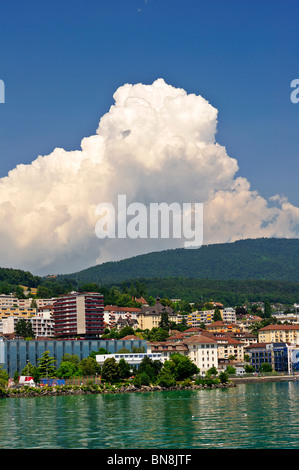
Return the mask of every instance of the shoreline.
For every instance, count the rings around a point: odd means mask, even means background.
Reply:
[[[194,390],[204,390],[220,388],[228,388],[237,386],[233,382],[229,381],[229,382],[222,384],[223,383],[207,385],[208,384],[200,385],[196,385],[194,384],[186,386],[181,385],[177,385],[169,387],[162,387],[157,385],[153,385],[136,387],[132,385],[127,386],[103,388],[85,385],[71,386],[59,386],[36,388],[32,387],[8,390],[2,390],[2,396],[0,392],[0,398],[40,397],[43,396],[63,396],[78,395],[91,394],[95,395],[129,393],[139,393],[146,392],[167,391]]]
[[[263,376],[243,377],[238,377],[230,378],[229,380],[234,382],[235,384],[246,383],[268,382],[292,381],[296,381],[295,382],[299,381],[299,375],[278,375],[276,376]]]
[[[224,383],[202,384],[198,385],[194,384],[184,386],[183,384],[179,384],[169,387],[164,387],[156,385],[144,385],[137,387],[131,384],[118,387],[112,385],[108,387],[102,387],[95,384],[91,385],[73,385],[34,387],[26,387],[14,389],[5,389],[0,390],[0,398],[11,398],[53,396],[66,396],[91,394],[95,395],[108,394],[133,393],[164,391],[197,390],[223,389],[228,388],[235,387],[239,384],[272,382],[295,381],[295,382],[299,381],[299,376],[287,375],[281,376],[265,376],[243,377],[238,377],[230,378],[228,382]]]

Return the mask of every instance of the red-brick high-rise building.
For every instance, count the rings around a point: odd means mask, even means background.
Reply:
[[[86,338],[96,338],[100,336],[104,333],[104,302],[103,295],[94,292],[80,293],[75,292],[65,296],[61,297],[54,302],[53,306],[54,336],[59,337],[73,337],[78,336]]]

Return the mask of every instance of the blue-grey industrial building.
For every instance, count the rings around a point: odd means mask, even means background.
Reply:
[[[38,366],[38,361],[46,351],[49,351],[49,355],[56,359],[55,367],[58,368],[61,362],[62,357],[66,354],[77,355],[80,361],[89,356],[91,352],[98,352],[101,347],[113,354],[124,348],[130,351],[134,348],[143,348],[145,353],[147,350],[147,344],[146,340],[139,339],[107,340],[106,339],[82,340],[9,340],[0,338],[0,365],[8,374],[11,379],[16,371],[20,373],[25,367],[29,363],[34,366]]]

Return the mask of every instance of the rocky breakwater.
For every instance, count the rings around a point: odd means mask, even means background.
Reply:
[[[146,385],[136,386],[132,384],[113,385],[103,386],[95,384],[87,385],[66,386],[40,387],[26,387],[18,388],[0,389],[0,398],[27,397],[67,395],[98,394],[136,393],[145,392],[149,392],[179,390],[200,390],[222,388],[233,387],[237,386],[232,382],[225,383],[199,384],[187,384],[189,385],[178,384],[168,387],[164,387],[157,385]]]

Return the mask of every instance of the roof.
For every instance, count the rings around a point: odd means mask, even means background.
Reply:
[[[186,344],[195,344],[193,343],[202,344],[209,344],[213,343],[214,344],[218,342],[216,341],[210,337],[204,335],[198,334],[200,335],[194,335],[187,338],[183,340],[183,343]]]
[[[269,344],[273,344],[271,343],[254,343],[249,346],[246,346],[244,349],[262,348],[267,348],[265,347]]]
[[[140,308],[132,307],[121,307],[114,305],[108,305],[104,307],[104,311],[108,311],[113,312],[117,311],[128,312],[136,312],[136,313],[140,312]]]
[[[154,306],[150,306],[142,305],[140,310],[140,314],[149,315],[159,315],[159,316],[164,312],[166,312],[171,315],[174,315],[174,312],[172,308],[171,307],[162,305],[158,298],[157,298]]]
[[[128,335],[126,336],[121,338],[121,340],[141,340],[141,338],[134,335]]]
[[[267,326],[260,329],[259,331],[279,330],[299,330],[299,325],[267,325]]]
[[[165,341],[163,342],[150,342],[151,346],[152,347],[156,350],[163,349],[165,352],[165,348],[170,351],[177,351],[182,350],[187,351],[188,349],[187,345],[186,345],[182,342],[175,342]]]
[[[185,330],[184,329],[184,333],[197,332],[205,331],[201,328],[197,327],[192,327],[190,328],[189,328]]]

